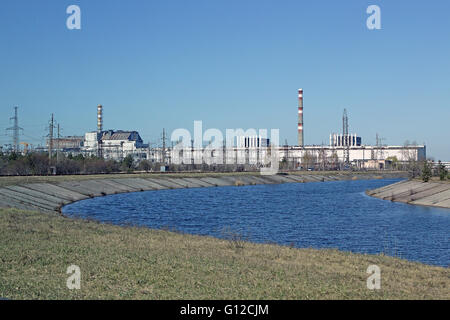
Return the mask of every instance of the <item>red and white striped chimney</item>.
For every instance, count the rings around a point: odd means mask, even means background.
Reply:
[[[299,89],[298,92],[298,146],[303,147],[304,145],[303,126],[303,89]]]
[[[102,105],[98,105],[97,110],[97,129],[98,133],[101,133],[103,129],[103,109]]]

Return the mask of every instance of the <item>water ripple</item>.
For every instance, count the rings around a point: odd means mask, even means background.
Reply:
[[[63,212],[70,216],[84,217],[117,224],[133,224],[155,228],[169,228],[192,234],[225,237],[224,229],[237,233],[255,242],[267,242],[300,247],[331,248],[362,253],[395,255],[409,260],[448,267],[450,260],[449,238],[450,222],[450,210],[415,206],[381,200],[366,196],[363,191],[380,187],[399,180],[362,180],[355,181],[319,182],[315,183],[184,189],[153,191],[115,195],[85,200],[64,207]]]

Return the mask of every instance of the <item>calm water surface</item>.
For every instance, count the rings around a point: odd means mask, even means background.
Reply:
[[[345,181],[233,187],[220,187],[166,190],[113,195],[85,200],[66,206],[63,211],[66,215],[94,219],[121,225],[128,224],[146,226],[152,228],[169,228],[192,234],[213,236],[225,239],[230,232],[239,234],[254,242],[271,242],[299,247],[332,248],[354,252],[375,254],[382,253],[420,262],[448,267],[450,263],[450,209],[429,208],[385,201],[369,197],[364,194],[364,190],[377,188],[400,180],[363,180],[359,181]]]

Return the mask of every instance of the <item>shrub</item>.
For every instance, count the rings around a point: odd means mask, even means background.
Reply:
[[[123,159],[122,164],[123,168],[127,171],[132,171],[130,170],[134,169],[134,160],[132,156],[130,155],[128,155]]]
[[[239,250],[244,249],[245,245],[245,244],[248,240],[248,237],[246,237],[239,232],[233,231],[231,228],[227,227],[222,229],[222,235],[229,243],[229,248]]]
[[[424,164],[422,172],[422,179],[424,182],[428,182],[432,176],[432,171],[430,166],[428,162],[429,161],[424,161]]]
[[[439,161],[438,166],[438,174],[440,178],[441,181],[445,180],[448,174],[448,170],[446,169],[445,165],[442,164],[441,161]]]
[[[145,171],[147,172],[152,170],[152,163],[150,161],[146,160],[142,160],[139,164],[138,166],[138,170]]]

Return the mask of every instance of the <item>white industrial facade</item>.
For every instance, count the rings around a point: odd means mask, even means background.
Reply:
[[[349,152],[349,159],[351,164],[356,165],[360,168],[374,167],[374,161],[381,160],[396,160],[401,163],[405,163],[413,161],[422,161],[426,159],[426,146],[420,146],[352,146],[348,148]],[[325,162],[330,163],[341,163],[345,161],[344,155],[347,147],[319,146],[307,146],[303,148],[297,147],[280,147],[278,150],[279,157],[300,166],[308,159],[308,163],[316,164]]]
[[[227,150],[222,148],[214,149],[210,147],[202,148],[166,148],[164,158],[162,148],[150,148],[144,144],[137,131],[111,131],[93,132],[86,133],[82,153],[86,154],[99,155],[107,159],[121,160],[130,154],[137,160],[147,159],[151,162],[158,163],[166,162],[166,164],[178,163],[189,164],[221,164],[225,163],[232,164],[249,164],[260,165],[266,163],[268,158],[272,153],[269,140],[258,136],[246,137],[238,137],[237,146]],[[346,141],[350,142],[350,147],[336,146],[283,146],[275,147],[279,161],[287,161],[297,167],[302,167],[306,164],[311,165],[322,163],[340,163],[344,162],[345,149],[349,149],[349,159],[352,164],[362,168],[376,166],[375,162],[379,160],[391,160],[395,159],[399,162],[422,161],[426,159],[426,147],[422,145],[418,146],[357,146],[359,138],[355,135],[349,135],[347,140],[332,137],[332,142],[339,144]]]
[[[107,130],[109,131],[95,132],[89,132],[85,134],[84,146],[82,150],[84,154],[96,155],[101,156],[106,159],[121,160],[130,154],[136,158],[145,159],[146,157],[148,146],[144,144],[138,132],[134,131],[120,131]]]
[[[349,149],[351,162],[369,160],[383,160],[395,157],[398,161],[405,162],[414,160],[415,161],[421,161],[426,159],[426,146],[384,146],[380,147],[374,146],[351,146]],[[340,161],[344,161],[344,153],[345,147],[315,146],[307,146],[303,148],[297,147],[279,147],[279,155],[291,159],[301,159],[307,154],[313,157],[319,157],[323,155],[328,158],[336,158]]]
[[[263,164],[270,156],[272,151],[270,147],[257,147],[239,148],[235,147],[227,150],[221,148],[214,150],[203,148],[194,148],[166,149],[165,158],[167,163],[175,163],[192,164],[211,163],[221,164],[225,163],[232,164]],[[426,146],[385,146],[381,147],[371,146],[356,146],[349,148],[350,162],[362,168],[375,166],[376,161],[383,160],[396,160],[401,163],[413,161],[422,161],[426,159]],[[306,161],[310,164],[329,163],[340,163],[344,162],[344,153],[345,147],[315,146],[298,147],[288,146],[282,146],[280,147],[275,147],[279,161],[286,161],[295,164],[296,167],[304,165]],[[162,162],[162,148],[148,149],[146,157],[150,162]]]

